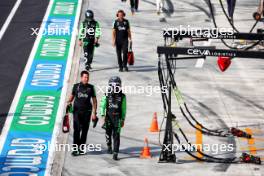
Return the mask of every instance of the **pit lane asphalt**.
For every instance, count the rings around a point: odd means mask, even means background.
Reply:
[[[49,0],[35,0],[33,1],[23,0],[18,8],[3,37],[0,41],[0,133],[4,125],[6,118],[11,114],[8,114],[11,104],[23,72],[28,59],[35,40],[37,35],[32,35],[31,36],[32,32],[31,28],[39,28],[41,24],[49,2]],[[1,0],[0,5],[0,27],[5,23],[5,21],[13,7],[16,1],[17,0]]]

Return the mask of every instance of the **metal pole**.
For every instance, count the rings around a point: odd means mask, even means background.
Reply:
[[[168,110],[167,118],[166,122],[166,126],[164,138],[162,149],[159,160],[159,162],[166,163],[170,162],[171,163],[175,163],[176,161],[176,156],[173,150],[173,137],[172,120],[171,103],[171,95],[172,89],[171,82],[169,82],[169,86],[168,90],[169,95]]]

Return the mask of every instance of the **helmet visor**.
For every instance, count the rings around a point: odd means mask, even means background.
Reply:
[[[110,82],[108,88],[108,93],[115,94],[117,94],[121,92],[122,91],[121,84],[119,83],[114,82]]]

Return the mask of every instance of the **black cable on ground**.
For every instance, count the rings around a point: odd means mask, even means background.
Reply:
[[[209,4],[209,9],[212,17],[213,23],[216,29],[219,27],[217,26],[213,10],[211,0],[208,0]],[[237,47],[233,47],[227,44],[224,39],[220,38],[222,39],[220,39],[223,44],[227,47],[231,49],[237,49],[235,50],[239,49]],[[259,41],[244,49],[242,50],[248,50],[254,47],[260,43],[261,41],[260,39]]]
[[[205,127],[199,122],[196,120],[190,111],[186,103],[184,101],[184,106],[187,112],[192,119],[193,120],[199,125],[206,130],[218,133],[222,133],[225,132],[220,130],[214,129],[216,130],[209,129]]]
[[[222,135],[223,131],[209,129],[205,127],[199,122],[198,122],[190,112],[188,108],[186,103],[183,100],[183,102],[188,113],[192,119],[204,129],[205,130],[202,130],[196,127],[190,120],[186,115],[181,106],[179,102],[179,107],[183,116],[185,117],[188,122],[191,126],[205,134],[210,135],[223,137],[227,137],[229,135],[227,134],[223,134]],[[170,75],[170,80],[173,88],[176,88],[178,90],[177,84],[174,78],[174,74],[172,73],[170,64],[168,61],[167,65],[167,69],[170,71],[168,71]]]
[[[185,152],[194,158],[198,160],[206,162],[219,163],[235,163],[239,162],[234,160],[237,158],[220,158],[216,157],[206,154],[199,150],[197,152],[207,158],[200,158],[194,155],[183,146],[180,141],[180,140],[175,132],[174,135],[177,140],[179,144],[181,144],[184,149]],[[174,86],[177,86],[174,77],[172,77],[172,73],[171,69],[170,64],[171,63],[167,62],[167,75],[170,80],[169,82]],[[158,71],[160,82],[160,87],[164,86],[165,85],[164,78],[165,75],[163,75],[161,66],[161,62],[159,62]],[[179,130],[182,135],[187,143],[192,146],[187,137],[183,131],[180,127],[178,123],[177,125]],[[165,107],[167,107],[166,102],[165,97],[167,97],[168,98],[166,93],[163,92],[162,95],[163,98],[162,98],[164,106]],[[185,116],[186,116],[181,106],[180,108],[181,110],[184,115]],[[165,115],[163,119],[163,120],[165,119]],[[173,114],[174,118],[177,118],[174,116]],[[192,124],[191,122],[190,124]]]
[[[199,150],[197,150],[198,153],[206,157],[207,157],[218,160],[233,160],[237,158],[220,158],[209,155],[204,153]],[[192,145],[190,141],[189,141],[187,137],[183,131],[179,126],[178,124],[178,128],[181,133],[183,136],[187,144],[188,143],[191,147]]]
[[[227,13],[222,2],[222,0],[219,0],[221,8],[223,12],[229,23],[233,29],[234,30],[238,33],[239,33],[238,29],[234,26],[233,22],[229,17],[227,14]],[[212,2],[209,2],[209,6],[210,4]],[[212,12],[211,15],[213,15]]]
[[[173,74],[172,72],[170,62],[168,58],[170,56],[166,56],[167,70],[167,78],[171,78],[170,79],[169,81],[172,87],[175,94],[178,105],[181,112],[184,117],[193,128],[203,133],[204,134],[221,137],[227,137],[231,135],[233,136],[251,138],[246,134],[245,135],[247,136],[241,136],[238,134],[233,134],[232,129],[234,128],[228,128],[228,130],[222,131],[224,130],[211,129],[207,128],[200,123],[192,114],[188,108],[188,107],[181,94],[177,86],[176,80],[174,78],[175,71]],[[163,69],[161,68],[161,64],[159,64],[159,68],[158,71],[159,75],[160,85],[165,85],[163,77],[165,76],[162,72]],[[195,123],[196,121],[196,124],[200,125],[202,129],[198,128],[190,119],[186,114],[183,109],[181,105],[181,101],[183,103],[186,110],[188,114]],[[162,98],[164,101],[166,97],[167,99],[167,105],[168,103],[168,98],[165,93],[162,94]],[[244,132],[240,130],[239,130],[237,130],[242,132],[240,133],[246,133]],[[174,68],[175,70],[177,69],[175,68]]]
[[[222,131],[209,129],[205,127],[194,118],[190,112],[185,102],[184,101],[185,107],[186,109],[187,107],[187,112],[196,123],[201,125],[202,129],[205,129],[203,130],[202,130],[196,127],[187,116],[183,110],[179,102],[179,107],[183,116],[184,116],[190,125],[197,130],[198,130],[203,133],[209,135],[222,137],[226,137],[229,135],[227,134],[222,134]],[[166,76],[169,78],[173,88],[177,88],[177,84],[174,78],[174,74],[172,72],[170,62],[168,59],[169,56],[166,56],[167,74]],[[161,87],[165,85],[164,78],[165,75],[163,73],[161,66],[163,66],[161,62],[162,61],[159,61],[158,66],[158,71],[159,79]],[[162,96],[163,104],[165,110],[167,111],[166,102],[168,105],[168,98],[163,92]],[[167,81],[165,82],[168,82],[168,78]],[[175,68],[174,68],[175,70],[177,69]]]
[[[223,12],[229,23],[233,29],[234,30],[238,33],[240,33],[236,27],[234,26],[233,22],[228,16],[223,4],[222,0],[219,0],[221,8]],[[253,33],[252,32],[258,23],[260,21],[256,21],[250,30],[249,33]]]
[[[174,135],[176,139],[181,146],[187,154],[188,154],[192,157],[200,161],[208,162],[217,163],[239,163],[239,161],[236,161],[234,160],[238,158],[217,158],[207,155],[202,152],[199,152],[199,150],[196,152],[198,152],[206,157],[210,156],[208,157],[210,158],[202,158],[198,157],[190,152],[188,149],[186,149],[184,145],[182,145],[180,140],[177,134],[175,132]],[[189,145],[191,145],[190,142]]]
[[[174,78],[174,73],[172,73],[171,66],[170,62],[168,58],[170,56],[166,56],[167,70],[166,78],[167,77],[171,79],[169,81],[172,86],[174,92],[178,103],[179,108],[182,114],[189,124],[195,129],[203,133],[204,134],[214,136],[223,137],[227,137],[231,135],[235,136],[234,135],[231,130],[231,129],[225,131],[221,130],[211,129],[207,128],[204,126],[197,120],[195,118],[191,113],[187,105],[184,101],[182,96],[178,89],[177,84]],[[164,78],[165,75],[163,73],[164,67],[162,70],[161,63],[160,61],[159,63],[158,73],[159,75],[160,85],[165,85]],[[197,127],[196,126],[190,119],[186,114],[183,109],[181,105],[181,101],[183,102],[186,110],[188,114],[191,118],[197,124],[201,126],[201,129]],[[166,104],[167,102],[168,105],[168,98],[166,94],[167,93],[162,93],[162,99],[164,103],[165,110],[167,111],[166,106]],[[164,102],[166,99],[166,103]],[[177,69],[175,68],[174,68],[175,70]]]
[[[227,137],[229,136],[226,134],[225,135],[223,134],[210,131],[206,131],[202,129],[196,127],[190,120],[186,115],[183,110],[181,106],[180,109],[182,114],[191,126],[197,130],[203,133],[204,134],[211,135],[212,136]]]
[[[258,23],[259,21],[257,19],[256,21],[249,32],[249,33],[253,33],[252,32]]]

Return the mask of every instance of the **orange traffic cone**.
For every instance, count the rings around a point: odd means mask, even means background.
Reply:
[[[152,123],[151,122],[151,127],[149,129],[150,132],[159,132],[158,124],[157,117],[157,112],[155,112],[153,116]]]
[[[147,137],[145,137],[144,142],[144,146],[141,152],[140,157],[141,158],[145,158],[143,159],[150,158],[151,158],[150,147],[148,145],[148,141]]]

